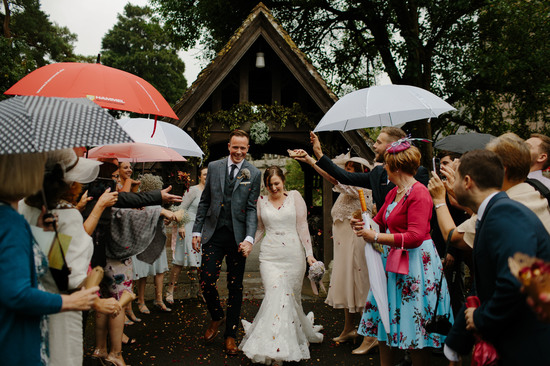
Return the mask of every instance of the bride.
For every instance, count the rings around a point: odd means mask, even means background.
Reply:
[[[245,335],[239,347],[252,362],[268,364],[275,363],[279,364],[285,361],[298,361],[311,358],[308,347],[310,342],[321,343],[324,336],[319,332],[323,326],[313,326],[313,313],[304,314],[301,302],[301,291],[306,262],[304,253],[310,266],[316,261],[313,255],[307,220],[307,206],[298,191],[287,192],[284,188],[285,176],[279,167],[274,166],[267,169],[264,174],[264,183],[270,195],[260,197],[257,204],[258,222],[255,243],[262,241],[260,251],[260,272],[266,295],[252,324],[242,319]]]

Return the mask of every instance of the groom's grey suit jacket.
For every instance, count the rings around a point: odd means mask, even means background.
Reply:
[[[241,242],[248,236],[254,238],[257,227],[257,201],[260,190],[261,174],[259,170],[245,160],[244,160],[240,170],[237,174],[237,176],[231,198],[231,212],[234,236],[237,244]],[[212,237],[216,229],[220,213],[224,198],[225,181],[228,168],[228,158],[224,158],[213,162],[208,165],[208,172],[204,190],[201,196],[195,221],[193,232],[201,232],[201,243],[206,244]],[[242,171],[247,168],[250,173],[250,178],[243,177]]]

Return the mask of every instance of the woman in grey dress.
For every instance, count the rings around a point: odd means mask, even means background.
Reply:
[[[198,281],[198,269],[201,265],[201,259],[202,253],[195,251],[192,247],[192,229],[194,224],[200,198],[205,186],[208,168],[205,166],[200,169],[199,176],[199,184],[192,187],[189,190],[183,197],[182,203],[179,208],[187,212],[189,219],[185,225],[185,229],[183,235],[178,235],[173,252],[173,265],[170,277],[170,281],[166,291],[166,303],[173,304],[174,300],[173,293],[179,276],[184,266],[190,269],[187,273],[191,283],[190,296],[198,295],[197,297],[202,298]]]

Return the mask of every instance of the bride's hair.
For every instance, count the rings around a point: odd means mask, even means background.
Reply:
[[[272,176],[279,176],[284,184],[285,182],[285,177],[283,172],[280,167],[276,166],[273,166],[266,168],[264,175],[264,183],[265,187],[268,187]]]

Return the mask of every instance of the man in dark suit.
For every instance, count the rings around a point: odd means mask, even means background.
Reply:
[[[249,147],[249,135],[243,130],[234,130],[230,135],[228,146],[229,157],[210,163],[204,191],[201,196],[193,229],[193,248],[198,252],[202,244],[202,259],[200,279],[204,297],[212,320],[204,336],[206,342],[212,341],[219,332],[219,328],[226,320],[225,341],[225,350],[228,355],[235,355],[238,351],[235,340],[240,316],[243,287],[242,283],[246,258],[251,251],[257,226],[257,216],[256,205],[260,190],[261,174],[259,170],[245,160]],[[216,285],[224,256],[226,260],[228,276],[227,283],[229,294],[226,318],[221,306]]]
[[[474,286],[481,305],[477,308],[463,308],[457,315],[454,325],[445,342],[445,355],[452,361],[457,361],[457,354],[466,354],[471,351],[474,340],[473,333],[477,332],[485,340],[494,345],[500,357],[499,365],[550,365],[550,353],[545,351],[550,343],[550,324],[545,324],[537,320],[535,313],[528,307],[525,295],[521,293],[519,281],[512,275],[508,266],[508,259],[518,251],[550,262],[550,237],[541,222],[533,212],[523,205],[510,199],[505,192],[500,191],[504,175],[504,169],[500,159],[495,153],[487,150],[474,150],[464,155],[455,174],[456,179],[453,187],[459,204],[472,210],[479,215],[473,249],[474,265]]]
[[[338,181],[343,184],[367,188],[372,190],[373,200],[376,205],[377,209],[381,208],[389,191],[396,186],[388,180],[387,173],[382,165],[375,166],[370,172],[362,173],[354,173],[348,172],[334,164],[331,159],[323,154],[318,137],[311,131],[310,136],[313,146],[313,150],[318,160],[317,165]],[[392,143],[407,136],[402,129],[394,127],[384,127],[381,131],[374,144],[375,156],[375,162],[384,163],[384,155],[388,146]],[[420,166],[415,176],[416,180],[427,186],[429,179],[429,174],[426,168]]]

